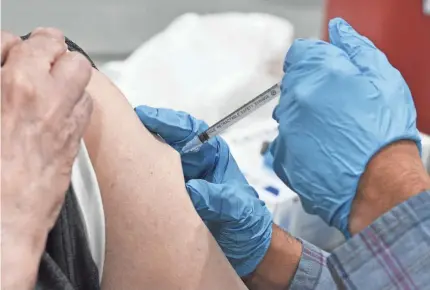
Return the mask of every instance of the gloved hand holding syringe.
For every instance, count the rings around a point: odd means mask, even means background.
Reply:
[[[195,137],[186,144],[182,149],[181,153],[185,153],[196,150],[202,145],[206,142],[213,137],[218,135],[240,120],[247,116],[280,95],[280,83],[277,83],[253,99],[242,106],[211,126],[207,130]]]

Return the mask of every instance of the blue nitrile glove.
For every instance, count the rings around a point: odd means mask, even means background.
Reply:
[[[195,208],[200,216],[205,222],[226,256],[239,275],[244,276],[252,272],[257,266],[265,255],[270,244],[272,231],[272,217],[262,200],[258,199],[258,194],[247,182],[230,153],[228,145],[221,137],[215,137],[202,146],[198,152],[189,152],[181,156],[187,189]],[[167,109],[157,109],[145,106],[139,106],[135,110],[143,124],[151,131],[161,136],[165,141],[179,152],[185,144],[208,127],[204,122],[196,119],[186,113]]]
[[[329,33],[331,44],[315,40],[296,40],[287,54],[284,65],[285,75],[282,82],[282,90],[280,102],[272,115],[279,124],[279,135],[270,147],[275,159],[274,168],[279,177],[290,187],[299,194],[305,210],[309,213],[318,215],[329,224],[338,228],[349,238],[348,220],[352,203],[355,196],[359,180],[372,156],[385,146],[400,139],[414,140],[421,152],[420,138],[416,125],[416,112],[410,90],[399,72],[391,66],[386,57],[370,40],[360,35],[344,20],[337,18],[329,22]]]

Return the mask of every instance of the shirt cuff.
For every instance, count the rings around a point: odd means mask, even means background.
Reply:
[[[363,289],[367,287],[374,289],[417,289],[417,284],[428,283],[430,278],[426,278],[430,267],[430,253],[427,248],[430,243],[429,229],[430,225],[430,191],[426,191],[413,197],[393,209],[379,218],[375,222],[341,246],[337,248],[327,260],[327,265],[336,281],[341,284],[337,286],[349,289]]]
[[[300,261],[294,277],[290,285],[290,289],[301,289],[299,290],[308,289],[334,289],[335,285],[332,279],[329,271],[326,265],[327,256],[330,254],[313,245],[303,240],[300,240],[302,244],[302,253]]]

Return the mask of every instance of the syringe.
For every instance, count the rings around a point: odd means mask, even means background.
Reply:
[[[273,99],[280,95],[280,83],[278,83],[268,89],[253,99],[242,106],[219,121],[202,133],[196,136],[186,144],[183,148],[181,153],[183,154],[188,152],[197,150],[203,144],[213,137],[219,134],[240,120],[247,116]]]

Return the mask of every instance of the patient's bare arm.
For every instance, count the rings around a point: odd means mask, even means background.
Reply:
[[[87,89],[94,100],[94,110],[92,120],[86,133],[85,140],[97,177],[101,190],[106,218],[106,259],[104,267],[102,289],[246,289],[231,267],[214,240],[196,213],[185,189],[180,158],[176,151],[159,141],[147,130],[141,124],[123,95],[100,73],[94,70],[92,79]]]

